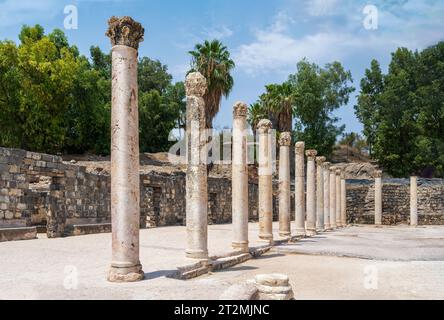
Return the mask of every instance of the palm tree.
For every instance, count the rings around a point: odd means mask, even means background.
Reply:
[[[282,84],[272,84],[266,86],[266,93],[263,94],[260,99],[262,100],[265,105],[267,110],[271,113],[271,117],[276,121],[276,129],[280,132],[292,132],[292,122],[293,118],[295,97],[293,88],[289,82],[285,82]]]
[[[213,40],[212,42],[206,41],[202,44],[196,44],[194,51],[188,52],[192,55],[191,68],[190,72],[198,71],[206,78],[208,89],[204,97],[206,105],[206,128],[213,128],[212,122],[219,110],[222,96],[228,97],[228,96],[232,89],[234,81],[230,73],[235,66],[234,61],[230,59],[230,54],[226,47],[219,40]]]
[[[255,135],[257,125],[261,119],[267,118],[268,113],[264,106],[264,104],[259,101],[257,101],[249,106],[248,113],[248,118],[247,120],[250,125],[254,135]]]

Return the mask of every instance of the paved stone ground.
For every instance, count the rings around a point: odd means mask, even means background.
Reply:
[[[141,231],[141,259],[146,275],[146,281],[129,284],[115,284],[105,281],[110,258],[111,239],[110,234],[102,234],[53,239],[43,239],[0,243],[0,299],[218,299],[221,294],[232,285],[238,284],[261,273],[281,272],[289,275],[297,299],[444,299],[444,227],[429,227],[423,228],[354,226],[348,228],[326,233],[292,244],[279,246],[263,256],[228,269],[187,281],[173,279],[165,277],[177,267],[192,262],[184,257],[185,241],[185,227],[158,228]],[[215,225],[209,227],[209,243],[211,255],[226,253],[230,250],[231,234],[231,225]],[[370,274],[377,275],[377,289],[366,288]],[[250,224],[251,239],[257,239],[257,224]],[[70,289],[76,284],[71,279],[77,279],[77,289]],[[251,246],[259,246],[261,242],[253,241]],[[278,227],[275,223],[275,233]]]

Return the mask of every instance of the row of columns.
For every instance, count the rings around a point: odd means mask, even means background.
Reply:
[[[383,225],[382,218],[382,185],[382,170],[375,170],[374,175],[374,205],[375,209],[374,216],[374,221],[375,225]],[[418,226],[418,208],[417,204],[418,200],[417,193],[417,187],[418,183],[417,180],[417,176],[411,176],[410,179],[410,226]]]

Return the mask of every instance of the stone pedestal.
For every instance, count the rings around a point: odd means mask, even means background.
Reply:
[[[290,285],[288,276],[281,274],[264,274],[262,275],[256,275],[255,280],[256,286],[258,290],[257,300],[294,300],[294,294],[292,289]]]
[[[336,214],[335,212],[336,218],[336,224],[338,228],[342,227],[341,214],[341,169],[337,169],[336,172],[335,180],[336,184],[335,186],[336,196],[335,198],[336,202]]]
[[[247,112],[247,104],[238,101],[233,108],[233,129],[232,174],[232,211],[233,233],[233,240],[232,245],[233,249],[245,252],[249,252],[248,243],[248,178],[247,155],[247,126],[246,122]]]
[[[273,242],[272,223],[272,213],[273,209],[272,200],[273,202],[272,193],[272,158],[271,133],[272,125],[270,121],[265,118],[258,123],[257,130],[259,137],[259,171],[258,169],[259,189],[259,238],[267,242],[271,243]]]
[[[346,194],[346,178],[344,170],[341,174],[341,223],[343,227],[347,226],[347,213],[346,215],[347,210],[346,207],[347,203]]]
[[[377,169],[374,173],[375,183],[374,189],[375,211],[375,225],[382,225],[382,171],[378,170]]]
[[[321,232],[325,230],[324,219],[324,183],[323,168],[323,164],[327,159],[324,157],[316,157],[316,166],[317,164],[316,171],[316,227],[317,231],[321,231]]]
[[[330,163],[326,161],[323,165],[323,169],[322,173],[323,177],[323,186],[324,190],[323,194],[324,202],[324,226],[326,230],[330,230],[331,229],[330,220],[330,188]]]
[[[291,132],[283,132],[280,136],[279,143],[280,147],[279,168],[279,234],[284,237],[291,236],[290,226],[291,222],[291,193],[290,186],[291,182],[290,173],[290,156]]]
[[[117,18],[113,16],[108,22],[109,28],[106,34],[111,40],[112,46],[112,93],[111,134],[111,210],[112,232],[112,260],[108,276],[108,280],[112,282],[129,282],[143,280],[144,274],[139,259],[140,190],[139,181],[139,138],[137,70],[139,42],[143,41],[144,28],[130,17]]]
[[[304,157],[305,149],[305,142],[297,142],[295,145],[295,226],[295,236],[305,236],[306,232],[305,231],[305,155]]]
[[[306,209],[307,211],[307,215],[306,232],[308,236],[312,236],[316,235],[316,173],[315,158],[317,154],[317,150],[306,150],[307,162],[307,187],[306,200],[307,205]]]
[[[418,225],[418,221],[417,194],[417,177],[413,175],[410,179],[410,225],[415,227]]]
[[[207,89],[206,79],[199,72],[189,73],[186,79],[185,85],[187,100],[187,161],[186,188],[186,214],[187,244],[186,255],[188,258],[201,259],[208,259],[207,232],[207,205],[208,201],[207,186],[207,150],[206,146],[207,138],[205,132],[206,124],[204,95]]]
[[[330,208],[329,212],[330,216],[330,227],[331,229],[335,229],[337,228],[336,221],[336,167],[332,166],[331,168],[330,166],[330,186],[329,190],[330,194],[330,201],[329,199]]]

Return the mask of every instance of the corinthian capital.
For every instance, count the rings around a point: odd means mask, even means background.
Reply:
[[[144,29],[141,24],[135,21],[129,16],[125,16],[120,18],[113,16],[108,21],[109,27],[105,35],[110,38],[112,46],[118,45],[122,45],[131,47],[137,50],[139,46],[139,43],[143,41]]]
[[[207,88],[207,83],[205,77],[199,72],[192,72],[187,75],[185,83],[186,96],[194,96],[203,97],[206,92]]]
[[[280,135],[279,141],[279,145],[282,146],[290,146],[291,142],[291,133],[289,132],[282,132]]]
[[[261,133],[265,134],[269,132],[272,128],[272,124],[270,120],[266,119],[261,119],[263,120],[260,120],[257,126],[257,130],[261,135]]]
[[[236,102],[234,106],[233,107],[233,117],[235,118],[246,117],[247,115],[248,109],[246,104],[242,102]]]

